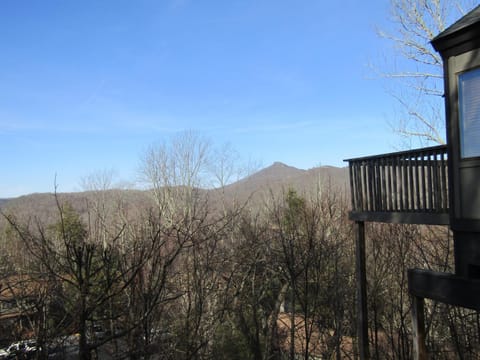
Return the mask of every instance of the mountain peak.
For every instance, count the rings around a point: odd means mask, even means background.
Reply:
[[[275,167],[273,166],[280,167],[289,167],[289,166],[282,162],[277,161],[275,162],[270,166]]]
[[[282,182],[290,179],[298,177],[307,172],[306,170],[302,170],[285,164],[277,161],[271,165],[239,181],[239,183],[243,183],[247,182],[253,184],[257,187],[260,187],[259,183],[263,185],[268,184],[274,182]]]
[[[275,161],[273,164],[263,169],[264,170],[271,169],[275,169],[280,171],[282,170],[286,170],[294,172],[301,172],[305,171],[303,169],[299,169],[295,167],[291,166],[279,161]]]

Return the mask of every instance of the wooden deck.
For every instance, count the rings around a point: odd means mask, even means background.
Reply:
[[[436,146],[420,149],[344,160],[349,162],[349,170],[352,204],[351,219],[355,221],[371,221],[397,223],[449,225],[449,217],[447,150],[447,146]]]

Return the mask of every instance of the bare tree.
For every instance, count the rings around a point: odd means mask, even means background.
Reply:
[[[110,320],[125,317],[125,306],[124,289],[136,279],[138,273],[148,259],[152,256],[155,246],[151,243],[146,245],[132,241],[120,243],[123,239],[124,227],[119,228],[116,233],[111,232],[107,242],[101,235],[105,233],[94,228],[103,224],[97,221],[89,221],[87,225],[69,205],[62,205],[56,197],[59,220],[55,224],[46,226],[37,220],[35,228],[25,226],[11,216],[5,217],[25,245],[32,261],[40,271],[41,280],[47,282],[49,291],[55,290],[56,299],[62,303],[63,311],[67,312],[70,322],[63,324],[63,332],[75,330],[79,335],[79,359],[90,359],[93,352],[116,336],[116,334],[96,339],[92,329],[95,324],[104,324]],[[123,261],[132,253],[137,254],[136,261]],[[158,236],[152,240],[161,241]],[[115,303],[115,311],[110,307]]]
[[[387,78],[392,89],[391,94],[398,102],[400,106],[399,119],[394,122],[393,129],[409,142],[417,141],[422,145],[430,143],[445,144],[445,129],[443,99],[443,78],[442,59],[429,43],[432,39],[474,6],[475,2],[471,0],[391,0],[391,18],[395,26],[393,30],[389,31],[379,29],[378,33],[381,37],[390,40],[397,56],[393,64],[387,64],[387,69],[380,71],[381,75]]]
[[[323,187],[321,192],[317,192],[317,196],[301,197],[293,190],[288,190],[284,195],[283,202],[277,203],[270,211],[272,259],[281,282],[287,286],[287,291],[283,295],[288,319],[284,328],[288,329],[288,335],[283,343],[289,359],[294,359],[300,357],[307,359],[321,354],[327,358],[340,358],[351,355],[343,346],[345,336],[351,334],[350,320],[348,310],[353,302],[353,293],[350,286],[353,270],[350,262],[346,261],[347,256],[352,254],[351,227],[346,220],[347,214],[345,201],[329,187]]]
[[[272,252],[273,242],[269,229],[269,223],[255,214],[245,211],[237,223],[236,232],[236,240],[233,244],[233,251],[228,269],[229,292],[228,316],[229,326],[237,335],[229,346],[234,348],[239,355],[235,358],[249,358],[257,360],[268,359],[277,359],[279,354],[278,329],[278,316],[287,291],[287,285],[279,271]]]
[[[168,141],[150,147],[141,158],[140,171],[140,178],[147,188],[152,189],[157,205],[163,215],[173,217],[180,211],[187,215],[200,201],[200,189],[206,186],[208,177],[206,173],[211,162],[211,145],[207,139],[192,131],[187,131],[177,135]]]
[[[151,354],[156,353],[167,359],[171,355],[168,346],[169,321],[167,311],[169,304],[174,303],[182,294],[172,284],[174,278],[178,276],[178,268],[177,259],[188,244],[187,239],[179,237],[175,227],[165,225],[155,212],[151,211],[149,215],[133,224],[129,224],[125,230],[128,240],[126,245],[129,255],[123,257],[121,268],[126,269],[132,268],[136,264],[140,264],[138,271],[133,278],[124,289],[127,311],[125,316],[126,330],[128,337],[127,342],[130,358],[149,358]],[[142,250],[146,248],[150,249],[147,254]]]
[[[236,154],[230,146],[215,150],[207,139],[192,131],[187,131],[177,135],[168,141],[149,148],[141,160],[140,176],[147,188],[151,189],[156,206],[156,212],[161,220],[164,231],[168,232],[171,243],[182,248],[171,270],[176,275],[169,278],[169,286],[176,291],[177,299],[164,311],[167,318],[169,312],[174,312],[168,325],[177,340],[173,345],[176,358],[195,359],[206,357],[211,350],[213,338],[223,312],[220,300],[223,287],[222,265],[225,260],[223,251],[226,238],[231,236],[226,230],[231,228],[236,215],[236,210],[227,208],[224,203],[222,208],[210,198],[206,188],[215,183],[223,187],[234,176],[236,165]]]

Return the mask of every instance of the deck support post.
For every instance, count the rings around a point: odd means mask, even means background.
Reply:
[[[428,354],[425,341],[426,340],[426,336],[424,320],[424,298],[412,295],[412,317],[413,339],[413,360],[428,360]]]
[[[357,232],[356,241],[356,272],[357,294],[357,335],[360,360],[366,360],[370,359],[369,350],[368,327],[367,298],[366,262],[365,247],[365,223],[362,221],[356,221],[356,228]]]

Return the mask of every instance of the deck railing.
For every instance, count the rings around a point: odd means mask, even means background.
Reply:
[[[393,217],[385,216],[393,213],[400,214],[436,214],[441,215],[440,219],[424,221],[422,218],[410,222],[411,216],[402,222],[447,223],[449,206],[448,193],[447,146],[436,146],[422,149],[345,160],[349,162],[352,207],[352,217],[368,217],[368,213],[382,214],[383,218],[387,221]]]

